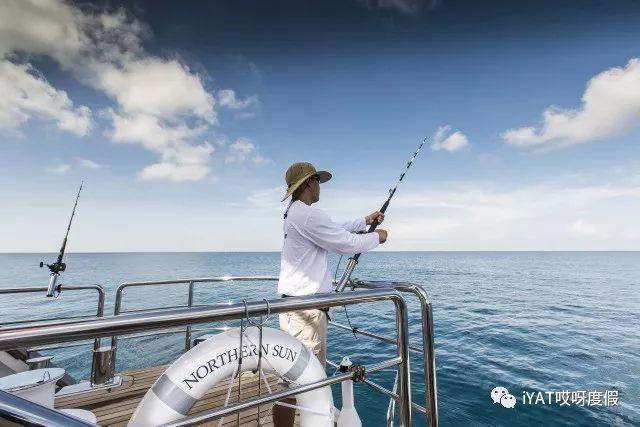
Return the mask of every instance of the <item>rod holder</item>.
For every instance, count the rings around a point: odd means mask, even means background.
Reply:
[[[114,381],[115,365],[115,347],[109,346],[103,346],[93,350],[93,356],[91,378],[91,386],[101,386],[113,383]]]
[[[342,275],[336,286],[335,292],[342,292],[347,287],[350,277],[358,262],[355,257],[351,257],[348,261],[347,265],[344,270]]]
[[[50,281],[48,287],[46,295],[48,297],[56,297],[59,295],[59,291],[57,288],[57,280],[60,274],[56,273],[52,273],[50,277]]]

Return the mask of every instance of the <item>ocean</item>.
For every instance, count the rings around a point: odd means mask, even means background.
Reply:
[[[361,279],[409,281],[425,287],[433,306],[440,422],[442,426],[612,426],[640,425],[640,252],[374,252],[363,256],[353,276]],[[116,253],[90,254],[70,253],[61,284],[99,283],[107,290],[106,314],[113,313],[115,289],[121,282],[231,275],[278,275],[279,253]],[[95,294],[68,292],[55,301],[42,295],[0,296],[1,322],[19,318],[90,314],[96,307]],[[184,334],[120,340],[117,361],[119,371],[170,362],[180,356],[184,343]],[[392,347],[378,341],[329,328],[329,360],[338,361],[346,355],[358,363],[371,364],[394,355]],[[55,254],[0,254],[0,287],[48,285],[47,270],[37,268],[40,260],[53,261]],[[247,299],[276,298],[275,282],[254,282],[250,283],[196,286],[196,304]],[[393,310],[390,302],[348,308],[353,326],[389,335],[394,333]],[[149,290],[132,289],[125,293],[124,309],[186,303],[186,286],[174,286]],[[388,399],[364,385],[355,385],[356,405],[365,426],[384,425]],[[91,345],[52,351],[55,363],[77,378],[89,377]],[[420,357],[412,353],[413,400],[424,406],[423,381]],[[419,304],[408,296],[411,343],[421,345],[419,331],[420,317]],[[514,408],[492,400],[491,391],[502,386],[516,399]],[[391,371],[371,375],[372,379],[391,389],[394,375]],[[346,324],[344,310],[333,313],[335,320]],[[333,388],[336,405],[340,406],[337,387]],[[415,414],[416,426],[425,420]],[[339,258],[331,257],[333,269]]]

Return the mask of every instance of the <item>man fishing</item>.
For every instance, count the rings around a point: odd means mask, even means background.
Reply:
[[[291,164],[285,175],[287,190],[282,201],[291,196],[291,200],[285,213],[283,230],[284,234],[278,292],[283,297],[310,295],[332,291],[332,277],[328,266],[327,255],[329,251],[344,254],[355,254],[371,250],[387,240],[387,231],[378,228],[374,232],[361,234],[365,231],[366,225],[379,224],[384,221],[384,213],[377,211],[365,217],[339,223],[334,222],[326,213],[312,205],[320,200],[320,184],[332,179],[331,173],[324,171],[317,171],[312,164],[305,162]],[[296,312],[288,312],[279,315],[280,327],[308,347],[318,358],[322,364],[326,365],[326,343],[327,313],[321,310],[305,310]],[[273,409],[273,419],[276,427],[288,427],[293,425],[296,410],[276,404]],[[285,399],[284,403],[295,404],[295,399]]]

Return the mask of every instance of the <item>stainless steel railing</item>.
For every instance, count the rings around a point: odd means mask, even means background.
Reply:
[[[59,320],[74,320],[91,318],[96,317],[103,317],[104,313],[105,297],[105,291],[103,287],[97,284],[69,285],[59,284],[57,290],[66,292],[89,291],[96,291],[98,296],[95,315],[69,316],[59,316],[31,319],[17,320],[0,323],[0,330],[9,326],[30,323],[34,324],[44,322],[49,322]],[[10,288],[0,288],[0,295],[12,295],[28,293],[44,293],[48,291],[48,287],[14,287]],[[100,339],[95,339],[93,343],[95,351],[100,347]],[[47,349],[54,349],[63,348],[67,346],[54,346]],[[40,350],[39,347],[35,349],[31,348],[27,351]]]
[[[269,281],[277,281],[278,277],[266,276],[251,276],[237,277],[226,276],[209,278],[193,278],[173,280],[130,282],[123,283],[117,288],[115,302],[114,315],[118,316],[127,313],[143,313],[153,311],[196,307],[194,299],[194,289],[196,284],[220,284],[224,282]],[[363,281],[355,279],[348,284],[353,289],[394,289],[401,292],[414,294],[419,299],[421,310],[421,318],[422,346],[412,345],[407,341],[408,350],[422,355],[425,381],[425,408],[412,402],[413,409],[426,415],[429,427],[438,427],[437,395],[435,361],[433,338],[433,324],[431,304],[426,293],[422,287],[415,284],[403,282],[375,281]],[[188,291],[186,304],[172,307],[155,307],[125,311],[122,307],[126,288],[135,287],[162,286],[167,285],[183,285],[188,286]],[[185,332],[185,352],[191,347],[192,332],[216,330],[220,328],[194,329],[190,323],[184,329],[180,327],[151,332],[142,332],[126,337],[130,338],[149,335]],[[367,378],[364,382],[375,390],[384,394],[390,398],[389,410],[387,416],[387,424],[392,425],[394,416],[395,404],[400,399],[395,389],[389,390]],[[351,327],[332,321],[329,325],[391,344],[397,344],[397,339],[361,329],[352,330]],[[115,360],[118,336],[114,334],[112,338],[112,352],[111,369],[115,369]],[[101,293],[100,306],[99,313],[103,312],[104,302],[104,292]],[[45,288],[31,288],[32,292],[41,291]]]
[[[82,320],[57,322],[47,325],[28,325],[0,330],[0,350],[22,347],[38,344],[55,344],[68,341],[75,341],[151,331],[195,324],[237,319],[247,316],[257,316],[266,315],[269,311],[274,314],[292,311],[366,303],[389,300],[394,303],[396,323],[396,341],[397,357],[369,367],[369,372],[397,366],[398,372],[398,397],[401,425],[410,426],[412,421],[408,336],[408,320],[406,304],[401,295],[393,289],[382,288],[355,292],[322,294],[306,297],[298,297],[272,300],[267,302],[238,303],[181,309],[170,309],[152,312],[126,314],[91,320]],[[184,419],[174,425],[191,425],[270,402],[289,396],[352,378],[352,375],[344,375],[239,403],[223,409],[198,414]]]
[[[425,406],[423,407],[414,403],[412,408],[426,415],[429,427],[438,427],[438,419],[436,373],[432,308],[426,292],[421,286],[412,283],[387,281],[365,281],[354,279],[348,283],[348,287],[366,289],[380,289],[389,288],[414,295],[419,301],[421,309],[421,324],[422,346],[413,346],[409,344],[409,351],[422,355],[425,381]],[[142,310],[123,311],[122,306],[123,296],[126,288],[135,287],[177,285],[188,285],[187,304],[179,307],[194,307],[194,288],[196,284],[218,284],[226,282],[268,281],[277,281],[278,277],[268,276],[226,276],[222,277],[202,278],[192,278],[173,280],[128,282],[123,283],[116,289],[115,315],[127,312],[136,312],[154,310],[154,308],[146,308]],[[395,345],[396,339],[361,329],[353,331],[351,327],[332,321],[329,325]],[[366,384],[390,397],[391,402],[397,396],[394,391],[389,390],[370,380],[366,380]],[[190,348],[193,328],[189,325],[185,330],[185,352]],[[390,418],[394,418],[395,405],[390,405]],[[117,350],[117,337],[112,337],[112,346]]]
[[[409,345],[409,351],[422,355],[425,381],[425,407],[413,403],[413,408],[426,415],[429,427],[438,427],[438,409],[436,375],[435,354],[433,339],[433,320],[431,304],[424,288],[413,283],[385,281],[364,281],[356,279],[348,283],[348,287],[369,289],[390,288],[405,293],[410,293],[417,297],[420,303],[422,347]],[[123,311],[122,306],[123,296],[126,288],[135,287],[175,285],[188,285],[187,304],[179,307],[194,307],[194,288],[196,284],[218,284],[228,282],[268,281],[277,281],[278,277],[268,276],[225,276],[223,277],[191,278],[174,280],[147,281],[122,283],[116,290],[116,300],[114,314],[118,315],[122,313],[153,310],[155,308],[146,308],[142,310]],[[361,329],[356,329],[355,333],[382,341],[391,344],[395,344],[395,339]],[[367,379],[365,383],[387,395],[392,401],[395,393]],[[192,328],[189,324],[185,330],[185,352],[191,347]],[[335,327],[353,332],[352,328],[332,320],[329,324]],[[391,405],[390,418],[394,417],[395,405]],[[112,347],[116,347],[117,337],[112,337]]]
[[[92,424],[88,423],[62,412],[38,404],[9,393],[0,390],[0,425],[62,427],[76,427],[95,426]]]
[[[171,280],[149,281],[125,282],[119,285],[116,292],[114,311],[114,315],[119,315],[123,313],[128,313],[161,309],[189,307],[194,307],[194,297],[195,285],[200,284],[216,284],[224,282],[237,281],[277,281],[278,277],[268,276],[239,276],[235,277],[229,276],[222,277],[202,278],[192,278]],[[168,285],[188,285],[187,304],[183,305],[168,307],[153,307],[140,310],[124,310],[122,307],[123,301],[123,297],[127,288],[159,286],[165,286]],[[187,325],[185,329],[185,352],[190,349],[193,330],[191,325]],[[117,337],[112,337],[112,347],[117,349]]]
[[[39,322],[56,320],[85,319],[91,317],[101,317],[104,315],[105,293],[104,288],[97,284],[73,285],[64,285],[62,284],[57,286],[60,291],[64,290],[66,292],[70,291],[74,292],[76,291],[93,290],[98,293],[98,297],[96,311],[96,315],[80,316],[61,316],[41,318],[3,322],[0,324],[0,328],[7,326],[29,322]],[[0,295],[4,295],[28,293],[38,293],[47,292],[48,287],[22,287],[0,288]]]
[[[439,422],[438,414],[436,370],[434,340],[434,333],[432,307],[425,290],[420,286],[416,284],[404,282],[378,281],[369,281],[355,280],[349,284],[354,288],[373,289],[386,289],[390,288],[405,293],[410,293],[416,296],[420,302],[422,327],[421,326],[423,344],[422,349],[415,347],[410,348],[411,351],[421,352],[423,359],[423,367],[425,379],[425,407],[429,425],[431,427],[437,427]],[[388,341],[388,337],[381,336],[367,331],[359,330],[355,332],[357,333]]]
[[[16,320],[7,322],[0,324],[0,330],[7,326],[26,324],[36,325],[49,323],[62,320],[77,320],[104,317],[105,291],[103,287],[97,284],[73,285],[67,285],[61,284],[57,286],[58,292],[67,294],[69,292],[86,291],[88,290],[97,292],[98,296],[95,317],[94,315],[74,316],[57,316],[33,319]],[[104,348],[101,347],[101,342],[100,338],[93,339],[93,353],[91,369],[91,386],[101,386],[109,384],[113,378],[113,373],[115,366],[111,362],[110,357],[105,357],[106,353]],[[11,288],[0,288],[0,295],[11,295],[29,293],[39,293],[48,291],[48,287],[15,287]],[[69,347],[68,345],[58,345],[45,348],[49,350],[64,348]],[[26,352],[44,350],[41,348],[28,348]],[[79,345],[85,345],[88,343],[82,343]]]
[[[163,426],[164,427],[190,426],[199,424],[203,422],[245,410],[276,401],[302,393],[330,385],[336,384],[346,380],[354,380],[354,373],[345,373],[332,376],[318,382],[292,388],[270,394],[253,400],[242,402],[219,409],[214,410],[195,415]],[[399,358],[395,358],[365,367],[365,371],[369,373],[377,372],[397,365],[400,366],[401,362]],[[411,424],[402,424],[406,426]]]

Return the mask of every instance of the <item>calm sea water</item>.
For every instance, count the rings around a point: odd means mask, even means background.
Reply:
[[[640,425],[640,252],[490,253],[377,252],[364,256],[354,276],[374,280],[389,279],[411,281],[425,286],[433,305],[440,419],[442,426],[582,425],[587,426]],[[70,254],[63,284],[100,283],[107,291],[107,313],[112,312],[116,285],[125,281],[230,275],[278,275],[279,253],[126,253],[118,254]],[[40,296],[0,297],[1,321],[55,314],[88,314],[96,307],[94,295],[65,293],[57,301]],[[184,344],[184,335],[122,340],[118,355],[118,370],[169,362],[178,357]],[[30,254],[0,254],[0,287],[48,284],[47,272],[36,267],[40,259],[53,260],[54,255]],[[369,364],[394,356],[388,345],[363,337],[356,339],[340,330],[329,330],[329,358],[336,361],[346,354],[359,363]],[[534,404],[522,404],[523,392],[618,390],[618,406],[563,404],[557,401]],[[197,286],[196,303],[275,297],[275,283],[254,283],[239,285]],[[350,319],[356,326],[391,335],[394,331],[392,308],[389,303],[349,308]],[[151,291],[128,290],[124,302],[124,309],[172,305],[187,299],[184,286]],[[365,386],[356,386],[356,404],[365,426],[383,425],[388,399]],[[55,362],[77,378],[88,377],[91,346],[55,351]],[[423,379],[419,369],[421,358],[412,355],[413,400],[424,405]],[[512,410],[491,402],[490,391],[497,386],[506,387],[518,400]],[[420,345],[418,301],[409,300],[412,341]],[[393,373],[372,374],[372,378],[391,389]],[[345,323],[343,311],[333,317]],[[338,386],[334,390],[337,404]]]

